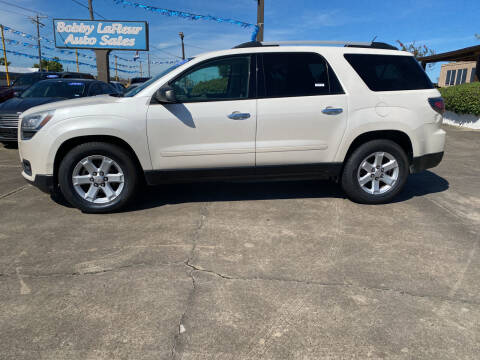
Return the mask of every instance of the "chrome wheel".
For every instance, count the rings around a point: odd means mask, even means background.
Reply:
[[[397,160],[390,153],[384,152],[375,152],[366,157],[360,164],[357,173],[357,180],[361,188],[367,193],[377,195],[386,193],[392,189],[398,180],[399,176],[399,166]]]
[[[114,160],[102,155],[91,155],[78,162],[73,171],[72,176],[72,180],[73,186],[76,192],[80,197],[89,202],[99,204],[103,204],[108,203],[116,199],[121,193],[124,187],[124,174],[121,168]]]

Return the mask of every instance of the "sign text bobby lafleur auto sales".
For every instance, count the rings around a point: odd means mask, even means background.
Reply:
[[[128,50],[148,50],[148,27],[146,22],[116,21],[71,20],[54,19],[54,28],[56,47],[63,48],[82,48]]]

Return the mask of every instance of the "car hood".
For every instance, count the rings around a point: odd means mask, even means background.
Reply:
[[[0,104],[0,113],[17,113],[22,112],[33,107],[44,104],[59,101],[64,98],[51,98],[47,97],[35,98],[24,98],[16,97],[8,100]]]
[[[119,98],[106,95],[99,95],[97,96],[78,98],[60,101],[37,106],[33,109],[28,110],[24,115],[29,115],[27,114],[43,111],[53,110],[68,109],[72,109],[79,107],[103,104],[107,104],[116,102]]]

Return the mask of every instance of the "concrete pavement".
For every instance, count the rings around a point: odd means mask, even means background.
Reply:
[[[106,215],[88,215],[54,201],[22,180],[16,150],[0,148],[0,359],[348,359],[352,358],[427,359],[477,359],[480,352],[480,132],[447,127],[448,134],[445,158],[439,167],[410,177],[404,192],[394,203],[380,206],[357,205],[346,199],[336,184],[318,181],[301,182],[171,185],[149,189],[126,212]]]

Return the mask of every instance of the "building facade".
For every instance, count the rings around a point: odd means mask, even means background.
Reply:
[[[461,61],[457,62],[453,62],[441,65],[441,69],[438,84],[439,87],[444,87],[456,85],[473,82],[475,81],[476,63],[475,61]]]

